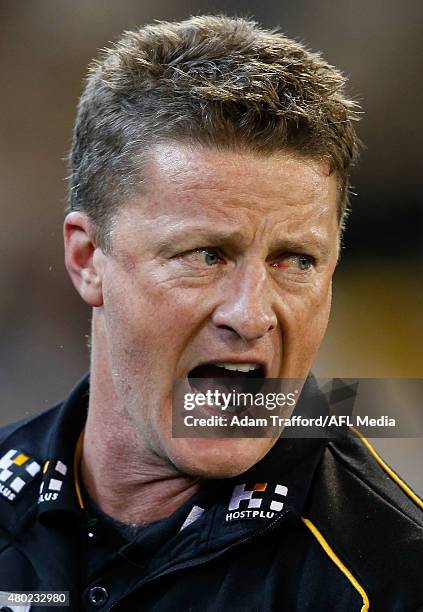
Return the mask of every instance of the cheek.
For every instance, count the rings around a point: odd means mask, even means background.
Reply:
[[[316,304],[316,309],[312,324],[309,330],[310,338],[310,342],[312,346],[313,353],[316,353],[322,341],[325,334],[328,323],[331,307],[331,299],[332,297],[331,286],[328,290],[322,302]]]
[[[327,320],[331,304],[331,279],[320,282],[313,286],[306,286],[295,292],[285,293],[281,295],[280,304],[280,309],[282,320],[285,320],[286,327],[309,327],[312,322],[318,324],[322,321]]]
[[[284,311],[281,316],[282,343],[285,362],[296,367],[310,366],[323,338],[327,325],[331,304],[331,282],[329,281],[318,289],[294,297],[284,305]]]
[[[196,292],[188,289],[178,289],[168,286],[164,283],[155,283],[153,279],[145,279],[128,274],[123,276],[119,283],[109,283],[104,292],[104,313],[109,337],[115,347],[120,347],[119,353],[148,356],[149,364],[153,360],[169,361],[177,351],[181,351],[204,318],[205,305]]]
[[[306,332],[309,339],[312,344],[319,344],[323,336],[327,326],[331,305],[332,289],[332,285],[331,281],[326,281],[324,285],[317,290],[310,293],[308,297],[305,301],[305,306],[303,314],[301,318],[301,324]]]

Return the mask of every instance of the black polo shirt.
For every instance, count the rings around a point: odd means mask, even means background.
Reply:
[[[357,517],[345,516],[345,499],[339,499],[339,488],[347,485],[348,479],[340,473],[346,464],[359,460],[356,452],[338,459],[343,442],[334,443],[323,439],[280,439],[262,461],[239,477],[217,481],[204,481],[193,497],[168,518],[137,528],[120,524],[105,515],[88,498],[78,475],[81,436],[87,415],[89,381],[86,376],[64,403],[28,421],[5,428],[0,436],[0,591],[37,590],[70,591],[71,610],[153,610],[157,612],[186,610],[293,611],[302,612],[367,610],[369,598],[373,606],[369,609],[398,612],[417,609],[415,602],[423,603],[422,589],[412,566],[423,559],[421,511],[401,493],[396,495],[395,521],[384,512],[381,520],[392,526],[400,524],[401,555],[407,542],[412,561],[405,558],[408,576],[399,578],[401,583],[389,593],[383,586],[387,571],[392,573],[395,564],[383,559],[383,551],[362,561],[351,540],[351,551],[345,552],[345,533],[355,536],[348,525],[355,524]],[[363,506],[363,519],[374,501],[381,494],[378,490]],[[328,505],[331,485],[336,493]],[[335,470],[329,466],[335,457],[338,462]],[[312,515],[327,526],[322,530]],[[347,488],[341,496],[350,495]]]

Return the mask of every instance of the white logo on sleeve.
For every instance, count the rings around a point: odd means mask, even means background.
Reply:
[[[34,459],[16,449],[10,449],[7,453],[0,458],[0,494],[9,501],[13,502],[17,496],[22,490],[40,471],[41,467],[39,463]]]
[[[58,460],[59,461],[47,461],[43,468],[43,472],[44,476],[40,486],[39,494],[39,503],[50,501],[55,501],[58,497],[63,485],[63,480],[67,473],[67,466],[62,461]]]

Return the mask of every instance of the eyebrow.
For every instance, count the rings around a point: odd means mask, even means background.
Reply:
[[[329,253],[329,249],[324,240],[320,237],[315,236],[313,239],[307,238],[301,239],[279,238],[271,247],[270,251],[272,254],[276,254],[282,251],[295,252],[301,251],[305,249],[317,250],[322,257],[327,257]]]
[[[243,232],[239,230],[208,228],[195,226],[181,228],[181,230],[169,231],[167,235],[161,237],[158,243],[159,250],[165,252],[170,248],[180,245],[185,240],[191,240],[195,238],[197,242],[204,242],[203,246],[229,247],[237,251],[243,251],[248,245],[249,241]],[[323,237],[319,234],[308,234],[303,237],[299,236],[294,238],[290,237],[278,237],[270,246],[269,251],[270,255],[275,255],[283,251],[295,252],[307,249],[317,250],[321,256],[326,257],[329,253],[329,249]]]
[[[180,230],[170,231],[159,239],[158,246],[160,250],[165,250],[169,247],[174,246],[184,241],[193,239],[204,240],[204,246],[211,245],[215,246],[236,245],[241,249],[247,245],[248,241],[243,233],[238,230],[221,229],[221,230],[196,226],[185,227]]]

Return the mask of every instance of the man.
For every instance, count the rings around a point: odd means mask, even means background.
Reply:
[[[78,110],[71,157],[70,202],[64,228],[67,271],[83,300],[93,308],[90,373],[63,404],[28,421],[5,428],[1,434],[0,581],[1,591],[69,591],[71,610],[169,610],[410,611],[423,605],[419,563],[423,560],[422,503],[360,438],[351,433],[332,440],[273,437],[177,437],[172,435],[173,388],[175,380],[191,391],[195,380],[256,374],[265,379],[306,379],[328,323],[332,282],[346,209],[350,167],[357,158],[356,105],[345,96],[343,75],[303,46],[244,19],[196,17],[180,23],[160,23],[127,33],[92,66]],[[300,402],[316,392],[314,379],[309,375]]]

